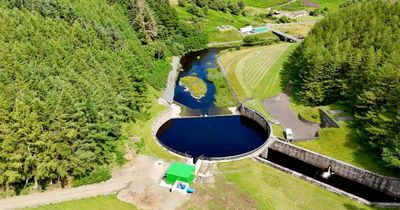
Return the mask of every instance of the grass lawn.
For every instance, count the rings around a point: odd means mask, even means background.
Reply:
[[[309,0],[307,1],[319,4],[321,9],[325,8],[326,6],[329,10],[330,11],[335,10],[339,8],[339,6],[345,2],[347,0]]]
[[[307,36],[308,34],[311,30],[313,26],[313,24],[307,24],[309,25],[301,24],[290,24],[292,25],[288,25],[274,26],[274,30],[275,29],[293,36]]]
[[[130,204],[121,201],[117,199],[118,198],[114,195],[109,195],[105,196],[100,196],[84,199],[64,202],[56,204],[47,205],[34,208],[36,210],[108,210],[112,209],[125,210],[134,210],[138,209],[134,206]]]
[[[321,123],[319,110],[318,107],[308,107],[304,109],[298,114],[302,117],[302,118],[310,122],[316,123],[319,124]]]
[[[241,190],[248,193],[252,199],[254,199],[258,205],[257,209],[302,209],[306,210],[315,209],[334,210],[347,209],[373,209],[371,208],[360,204],[345,197],[339,196],[324,189],[293,176],[261,163],[254,162],[250,159],[246,159],[244,160],[226,163],[219,163],[218,167],[224,174],[226,178]]]
[[[391,176],[395,176],[399,177],[400,175],[393,170],[384,166],[384,164],[379,158],[375,156],[373,152],[368,150],[367,147],[357,140],[353,133],[354,129],[351,124],[347,123],[340,123],[341,128],[325,128],[319,131],[319,138],[313,141],[297,142],[295,144],[302,147],[331,157],[351,164],[383,175]]]
[[[220,56],[221,62],[222,64],[228,72],[228,79],[239,98],[241,100],[252,97],[261,99],[276,95],[277,94],[282,91],[281,84],[281,78],[280,71],[285,60],[286,60],[290,53],[297,45],[293,44],[284,43],[280,44],[260,47],[248,48],[243,50],[226,52]]]
[[[246,7],[247,6],[262,8],[265,8],[281,4],[288,2],[288,0],[243,0],[243,1]],[[231,2],[236,3],[239,1],[237,0],[228,0]]]
[[[207,92],[207,86],[205,82],[199,78],[195,76],[187,76],[181,78],[179,84],[180,85],[184,86],[192,95],[193,97],[197,99],[201,99]]]
[[[211,34],[213,35],[209,36],[209,42],[212,43],[226,42],[233,41],[237,41],[242,40],[242,37],[237,29],[234,29],[226,31],[218,32],[217,31]]]
[[[314,3],[319,5],[320,9],[322,9],[326,7],[330,11],[334,11],[339,8],[340,5],[346,1],[347,0],[306,0],[303,2],[309,2]],[[310,11],[316,9],[313,7],[308,6],[305,4],[301,4],[303,3],[299,0],[298,0],[291,3],[284,5],[274,7],[274,9],[279,10],[295,11],[296,10],[306,10]]]

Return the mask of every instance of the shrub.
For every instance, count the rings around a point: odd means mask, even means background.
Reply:
[[[85,176],[73,180],[72,185],[74,187],[91,184],[98,183],[105,181],[111,178],[111,173],[109,168],[105,167],[99,167],[90,173]]]
[[[303,109],[299,114],[302,118],[310,122],[317,123],[321,123],[320,119],[320,115],[319,110],[317,107],[307,107]]]

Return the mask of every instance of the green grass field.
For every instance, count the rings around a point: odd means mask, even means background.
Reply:
[[[393,170],[384,166],[384,163],[369,150],[368,150],[366,145],[361,142],[354,136],[354,128],[348,123],[340,123],[341,128],[325,128],[319,131],[319,138],[312,141],[298,142],[294,144],[302,147],[331,157],[351,164],[383,175],[391,176],[395,176],[399,177],[400,175]]]
[[[275,7],[273,9],[290,11],[301,10],[306,10],[310,11],[316,9],[313,7],[307,6],[306,4],[302,4],[302,1],[298,0],[291,3],[284,5],[279,5]],[[306,0],[309,2],[315,3],[319,5],[320,7],[320,9],[328,8],[329,11],[335,11],[341,4],[345,2],[345,0]]]
[[[241,190],[248,193],[256,202],[258,205],[257,209],[302,209],[306,210],[315,209],[334,210],[365,209],[363,210],[374,209],[367,206],[362,205],[345,197],[334,194],[322,188],[280,171],[261,163],[252,161],[251,159],[246,159],[244,160],[226,163],[219,163],[218,168],[223,172],[227,179]]]
[[[241,100],[252,97],[261,99],[276,95],[277,94],[282,91],[281,84],[281,78],[280,71],[285,60],[296,45],[294,44],[283,43],[281,44],[246,49],[239,51],[234,51],[226,52],[220,56],[221,61],[228,73],[228,79]]]
[[[117,199],[118,198],[114,195],[110,195],[106,196],[99,196],[86,199],[77,200],[48,205],[35,208],[33,209],[36,210],[109,210],[113,209],[124,210],[134,210],[138,209],[134,206],[130,204],[121,201]]]
[[[259,18],[252,16],[236,16],[229,13],[224,13],[219,11],[209,10],[206,18],[199,20],[199,24],[201,28],[208,36],[210,43],[219,42],[225,42],[229,41],[242,40],[242,38],[238,32],[238,31],[225,32],[221,32],[217,30],[217,26],[229,25],[234,27],[238,29],[247,25],[256,25],[263,24]],[[188,22],[192,22],[193,15],[192,15],[185,10],[188,8],[180,7],[175,7],[175,8],[180,19]]]
[[[245,6],[257,7],[261,8],[265,8],[281,4],[288,2],[288,0],[243,0]],[[238,2],[238,0],[229,0],[234,3]]]

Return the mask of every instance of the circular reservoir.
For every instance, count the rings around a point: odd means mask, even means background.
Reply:
[[[230,157],[236,157],[247,154],[261,147],[267,140],[270,132],[254,121],[244,116],[220,116],[216,117],[184,118],[172,119],[168,121],[158,130],[157,135],[159,142],[165,147],[173,152],[178,154],[195,158],[201,157],[201,159],[227,159]]]

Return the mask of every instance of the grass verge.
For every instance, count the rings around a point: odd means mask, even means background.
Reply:
[[[109,195],[105,196],[100,196],[84,199],[64,202],[56,204],[52,204],[38,207],[32,209],[36,210],[108,210],[112,209],[125,210],[134,210],[138,209],[134,206],[130,204],[121,201],[117,199],[116,195]]]
[[[207,71],[207,80],[211,82],[215,85],[216,90],[215,99],[215,105],[218,107],[232,107],[237,105],[237,102],[233,96],[231,91],[228,86],[221,71],[219,69],[215,68],[209,68]]]
[[[371,152],[363,142],[359,142],[354,132],[355,128],[349,123],[342,122],[340,124],[341,128],[325,128],[319,131],[319,138],[312,141],[298,142],[294,144],[302,147],[322,154],[348,163],[361,168],[375,172],[382,175],[391,176],[395,176],[399,177],[400,175],[392,169],[385,167],[384,163],[377,157],[372,154],[375,154]]]
[[[307,107],[303,109],[303,110],[299,112],[299,115],[305,120],[314,123],[320,124],[321,122],[320,117],[320,113],[318,107]]]
[[[257,162],[255,162],[250,159],[246,159],[244,160],[226,163],[219,163],[218,167],[224,174],[226,178],[241,190],[248,193],[257,203],[259,205],[258,209],[306,209],[304,210],[315,209],[334,210],[363,209],[367,210],[372,208],[360,204],[345,197],[337,195],[317,186],[293,176],[280,171],[267,165]]]
[[[265,110],[264,105],[263,105],[261,100],[255,99],[251,100],[249,100],[245,102],[245,105],[257,111],[270,121],[272,121],[274,120],[272,116]],[[271,124],[272,130],[273,135],[279,138],[284,138],[284,134],[282,126],[277,124]]]

